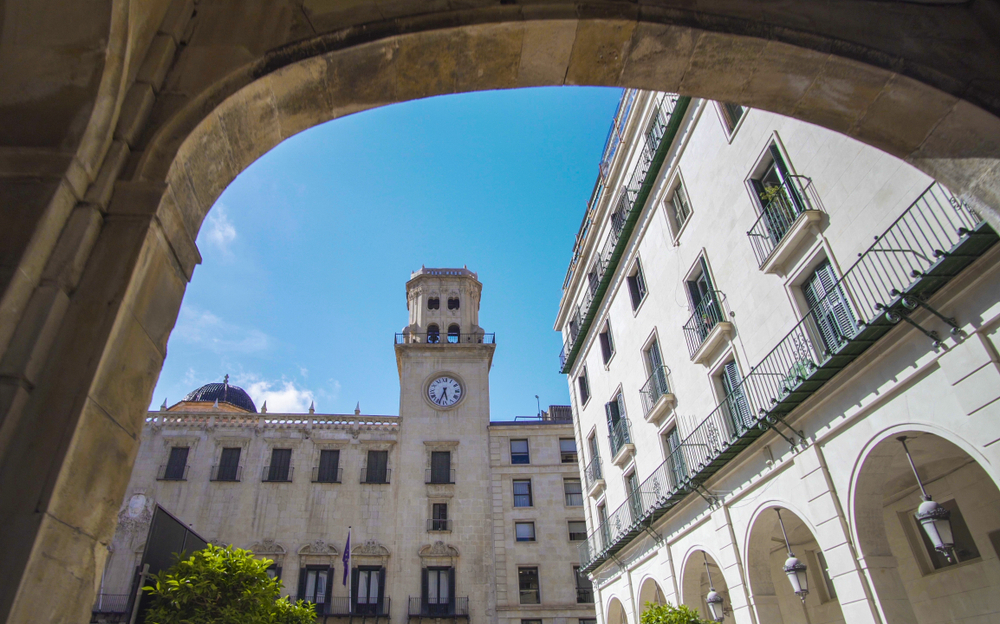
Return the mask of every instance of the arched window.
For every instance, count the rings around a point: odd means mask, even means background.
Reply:
[[[428,326],[427,333],[427,343],[431,344],[435,344],[439,343],[440,339],[440,333],[439,328],[436,324],[432,324]]]
[[[448,309],[451,310],[459,309],[460,305],[459,298],[448,298]]]
[[[460,340],[460,327],[456,324],[451,324],[448,329],[448,343],[458,343]]]
[[[428,309],[439,309],[440,305],[439,298],[435,297],[427,300]]]

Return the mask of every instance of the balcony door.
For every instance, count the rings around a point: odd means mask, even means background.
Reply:
[[[742,377],[735,360],[731,360],[723,366],[720,379],[725,397],[724,402],[728,413],[729,419],[735,433],[739,435],[754,425],[754,421],[742,383]]]
[[[332,593],[333,569],[328,566],[321,566],[309,565],[300,569],[298,598],[315,604],[317,615],[325,614],[327,610],[327,604]]]
[[[750,180],[760,202],[762,212],[773,245],[777,245],[783,238],[794,221],[805,209],[805,203],[795,186],[788,167],[776,145],[770,144],[769,151],[771,161],[759,176]]]
[[[454,612],[454,592],[455,586],[454,569],[450,567],[429,567],[422,570],[422,592],[424,612],[430,615],[447,615]]]
[[[380,613],[384,598],[385,568],[377,566],[360,566],[352,570],[352,613],[360,615],[375,615]]]
[[[857,333],[857,322],[841,285],[837,285],[837,279],[829,260],[824,260],[802,286],[802,291],[810,310],[809,314],[814,322],[826,351],[830,354],[836,353],[843,344]]]

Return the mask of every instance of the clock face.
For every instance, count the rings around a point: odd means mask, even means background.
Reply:
[[[433,380],[429,385],[427,390],[430,401],[436,405],[443,407],[449,407],[456,404],[461,398],[463,392],[461,384],[454,378],[447,376],[440,376]]]

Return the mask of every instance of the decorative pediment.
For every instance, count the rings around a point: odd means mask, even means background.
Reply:
[[[421,547],[418,553],[421,558],[458,558],[459,552],[457,548],[449,544],[446,544],[442,541],[437,541],[431,544]]]
[[[339,554],[338,550],[333,544],[329,544],[321,540],[316,540],[303,546],[298,551],[299,555],[334,556]]]
[[[357,556],[388,557],[390,553],[387,548],[374,539],[370,539],[356,546],[352,550],[352,557]]]
[[[271,538],[265,538],[264,540],[254,543],[249,549],[256,554],[286,554],[286,549]]]

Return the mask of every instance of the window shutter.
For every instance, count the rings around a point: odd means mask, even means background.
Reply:
[[[297,592],[298,599],[303,600],[305,599],[306,591],[306,585],[307,571],[305,567],[301,567],[299,577]]]
[[[618,420],[624,418],[626,413],[625,408],[623,394],[619,393],[616,398],[615,402],[617,406],[617,410]]]
[[[455,586],[456,582],[455,577],[456,576],[454,568],[448,568],[449,586],[449,613],[454,613],[456,601],[455,596]]]
[[[357,612],[357,606],[359,587],[360,569],[356,568],[351,569],[351,612]]]
[[[704,256],[699,257],[699,262],[701,267],[705,282],[708,285],[709,291],[714,291],[715,287],[713,283],[707,266],[707,262]]]
[[[282,566],[276,566],[275,569],[275,578],[279,580],[283,579],[282,578]]]
[[[378,589],[377,604],[378,608],[377,613],[381,614],[384,601],[385,583],[386,571],[385,567],[381,567],[378,571],[379,588]]]
[[[617,415],[613,412],[617,408],[617,404],[613,402],[610,402],[605,404],[606,415],[609,433],[613,431],[614,425],[617,421]]]
[[[635,309],[639,305],[641,298],[638,283],[638,274],[627,277],[627,281],[631,300],[632,308]]]
[[[426,567],[421,569],[421,613],[427,613],[428,609],[428,570]]]
[[[608,331],[604,331],[599,334],[600,343],[603,361],[606,363],[611,357],[611,349],[609,335]]]
[[[328,568],[326,583],[324,604],[322,608],[323,614],[328,614],[330,610],[330,606],[332,602],[332,591],[335,569],[334,565]]]
[[[662,366],[662,361],[658,342],[654,340],[650,346],[648,353],[651,368],[655,370]]]

